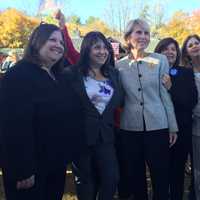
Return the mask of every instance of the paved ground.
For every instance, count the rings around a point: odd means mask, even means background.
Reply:
[[[65,192],[65,196],[64,194],[63,200],[77,200],[75,194],[75,190],[73,182],[73,178],[71,174],[68,174],[67,177],[66,188],[67,188]],[[186,177],[185,186],[185,191],[184,200],[187,200],[187,198],[186,198],[188,194],[188,186],[190,183],[190,176],[187,175]],[[5,200],[4,196],[3,187],[2,179],[0,176],[0,200]],[[151,190],[150,193],[151,195]],[[149,179],[148,180],[149,182]]]

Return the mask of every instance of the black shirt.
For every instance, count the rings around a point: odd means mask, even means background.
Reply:
[[[169,73],[172,81],[172,86],[170,90],[170,92],[174,106],[177,121],[179,129],[184,129],[185,126],[192,126],[192,109],[193,109],[197,102],[197,91],[194,78],[193,70],[183,67],[177,66],[179,67],[173,67],[171,68]]]
[[[47,72],[36,65],[23,60],[14,65],[16,66],[6,73],[2,81],[1,90],[1,99],[0,103],[1,109],[1,136],[0,140],[2,144],[3,150],[4,166],[10,176],[19,179],[26,178],[35,173],[39,167],[46,167],[47,169],[60,167],[66,165],[67,162],[72,160],[78,156],[84,147],[84,141],[82,137],[83,123],[83,112],[81,104],[78,97],[71,88],[70,83],[66,81],[64,75],[58,74],[56,75],[56,81],[52,79]]]

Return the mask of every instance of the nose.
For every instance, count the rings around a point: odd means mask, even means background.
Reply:
[[[146,36],[144,32],[143,31],[140,35],[140,38],[145,38],[145,36]]]
[[[173,50],[169,49],[166,51],[170,54],[173,54],[175,52]]]
[[[60,42],[62,41],[56,41],[55,46],[57,48],[64,50],[64,47],[62,43]]]
[[[107,51],[107,49],[103,47],[99,49],[99,50],[101,54],[105,54]]]

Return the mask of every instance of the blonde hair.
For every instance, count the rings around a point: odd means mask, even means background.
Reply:
[[[149,25],[145,20],[141,19],[137,18],[139,19],[130,20],[127,25],[124,32],[124,38],[126,45],[127,50],[130,51],[132,47],[130,43],[129,45],[128,39],[131,34],[136,26],[139,26],[149,31],[150,30],[150,26]]]

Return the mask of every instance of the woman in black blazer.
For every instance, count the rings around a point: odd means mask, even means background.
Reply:
[[[0,93],[1,93],[0,102],[1,111],[0,120],[0,138],[3,154],[3,175],[6,197],[7,200],[61,200],[63,195],[67,163],[75,159],[83,151],[84,145],[82,137],[83,123],[83,110],[78,97],[71,87],[69,82],[66,83],[65,78],[61,72],[63,66],[62,63],[65,48],[62,35],[59,27],[51,24],[40,24],[33,32],[28,43],[23,59],[7,72],[2,79]]]
[[[155,52],[163,54],[168,58],[170,69],[169,73],[172,81],[172,85],[169,91],[171,95],[174,106],[177,121],[179,130],[178,135],[178,139],[176,143],[171,147],[170,152],[170,200],[183,200],[184,184],[184,178],[185,164],[187,160],[188,154],[191,153],[192,141],[192,111],[197,102],[197,91],[194,78],[193,70],[191,69],[179,66],[180,56],[180,50],[177,41],[172,38],[164,38],[156,45]]]
[[[102,33],[98,32],[90,32],[85,36],[81,46],[80,55],[80,59],[77,65],[73,66],[69,69],[66,69],[66,73],[70,75],[73,86],[78,95],[79,95],[85,110],[85,140],[89,150],[81,157],[79,161],[73,163],[73,169],[75,176],[77,191],[78,200],[94,200],[97,198],[100,200],[111,200],[115,193],[119,177],[118,172],[118,167],[114,145],[114,134],[113,130],[114,124],[114,110],[120,105],[120,88],[118,80],[118,72],[110,65],[113,54],[110,53],[111,46]]]

